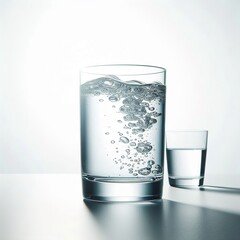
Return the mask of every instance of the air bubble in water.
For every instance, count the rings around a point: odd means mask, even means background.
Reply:
[[[128,125],[130,128],[138,126],[135,124],[137,123],[130,123],[132,122],[128,123]]]
[[[150,151],[151,151],[152,147],[149,143],[146,143],[140,142],[136,148],[137,151],[141,153],[146,153]]]
[[[114,82],[109,80],[105,80],[103,83],[108,86],[112,86]]]
[[[160,165],[156,165],[155,168],[157,170],[153,170],[155,171],[155,174],[162,173],[163,171],[161,166]]]
[[[122,103],[128,105],[139,105],[141,101],[139,100],[135,97],[131,96],[132,97],[128,97],[124,99]]]
[[[129,143],[129,139],[126,137],[120,137],[119,141],[120,139],[120,142],[126,143]]]
[[[160,165],[156,165],[155,168],[158,170],[162,170],[162,167]]]
[[[149,119],[149,124],[151,125],[156,123],[158,121],[156,119],[152,118]]]
[[[130,154],[130,149],[129,149],[124,150],[128,153],[126,154]]]
[[[140,175],[149,175],[151,173],[151,169],[147,167],[141,169],[139,169],[138,172]]]
[[[120,107],[120,111],[126,114],[135,114],[139,115],[143,114],[142,115],[146,113],[146,111],[145,107],[144,107],[140,105],[124,105]]]
[[[136,143],[134,142],[132,142],[128,145],[132,146],[136,146]]]
[[[103,102],[104,100],[103,99],[99,99],[99,102]]]
[[[149,160],[148,163],[150,165],[154,165],[156,163],[152,160]]]
[[[111,143],[114,144],[116,142],[113,140],[111,140]]]
[[[157,117],[161,115],[161,113],[154,112],[153,111],[152,116]]]
[[[141,128],[140,128],[138,129],[132,129],[132,133],[135,134],[139,134],[137,133],[143,132],[146,130]]]
[[[106,132],[105,135],[109,135],[109,132]]]
[[[118,95],[111,95],[108,99],[110,100],[108,101],[115,102],[120,100],[120,99]]]

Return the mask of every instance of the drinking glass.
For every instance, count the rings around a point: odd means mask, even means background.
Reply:
[[[199,186],[203,185],[204,180],[205,166],[206,161],[207,147],[208,131],[204,130],[200,131],[168,131],[166,135],[167,144],[167,163],[169,179],[169,184],[176,187],[181,186]]]
[[[156,199],[162,196],[164,152],[165,94],[166,90],[165,81],[166,70],[160,67],[143,65],[123,64],[115,64],[111,65],[102,65],[86,67],[81,71],[80,84],[81,160],[83,191],[84,198],[103,201],[135,201]]]

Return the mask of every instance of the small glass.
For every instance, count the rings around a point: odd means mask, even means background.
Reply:
[[[81,159],[83,190],[83,196],[87,199],[105,201],[135,201],[156,199],[162,196],[164,152],[165,118],[165,92],[166,90],[165,79],[166,72],[164,68],[153,66],[125,64],[115,64],[113,65],[103,65],[87,67],[81,71],[80,88],[81,142]]]
[[[169,185],[177,187],[191,187],[202,186],[204,181],[205,166],[206,160],[207,151],[207,147],[208,131],[204,130],[200,131],[168,131],[166,135],[167,149],[167,163],[169,179]]]

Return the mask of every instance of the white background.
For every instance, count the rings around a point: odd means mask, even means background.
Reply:
[[[132,63],[156,65],[167,68],[167,106],[166,129],[209,129],[209,138],[206,174],[240,174],[240,161],[239,157],[240,139],[240,1],[236,0],[144,0],[98,0],[0,0],[0,173],[76,173],[80,171],[79,129],[79,69],[86,65],[109,63]]]

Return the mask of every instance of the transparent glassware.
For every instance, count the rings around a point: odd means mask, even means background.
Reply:
[[[167,163],[169,179],[169,185],[177,187],[190,186],[194,187],[203,185],[204,180],[205,166],[206,161],[207,149],[208,131],[206,130],[198,131],[168,131],[166,135],[167,149]]]
[[[100,65],[87,67],[81,71],[80,84],[81,160],[83,191],[84,198],[102,201],[136,201],[156,199],[161,198],[162,194],[163,180],[164,148],[165,114],[165,105],[166,87],[165,82],[166,74],[166,70],[160,67],[143,65],[123,64],[115,64],[111,65]]]

